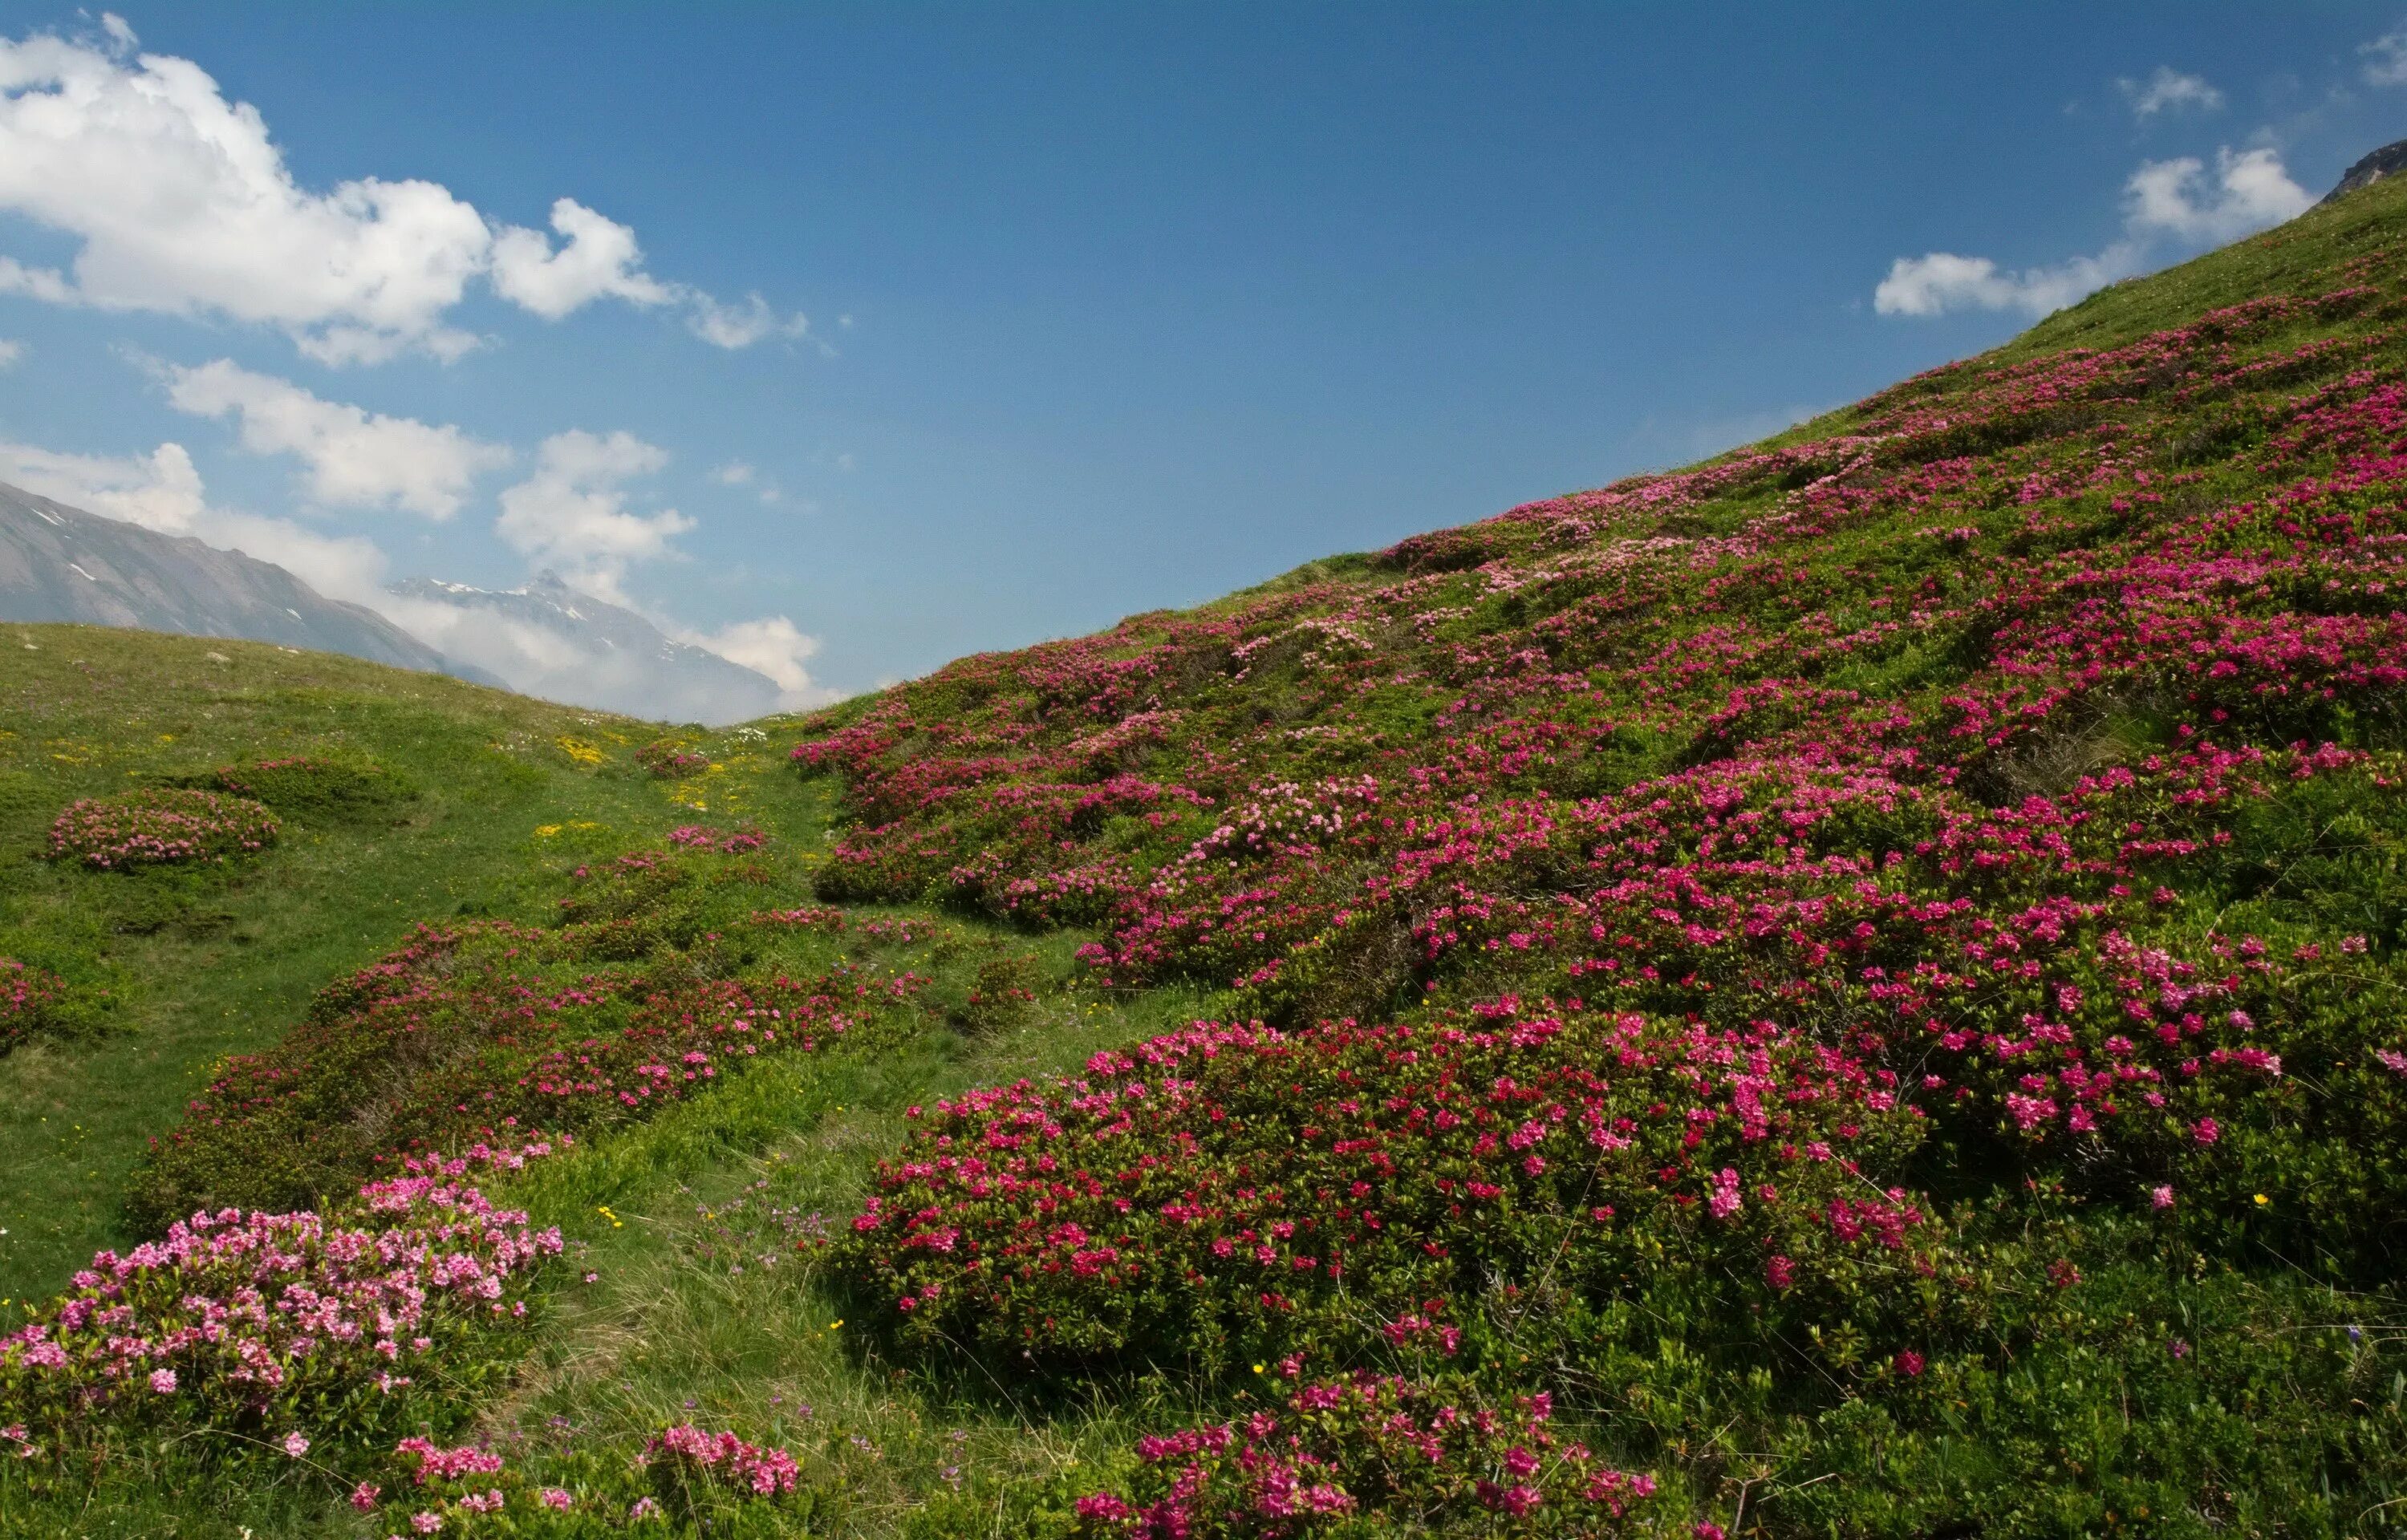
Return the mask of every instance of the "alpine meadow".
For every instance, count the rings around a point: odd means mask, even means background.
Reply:
[[[2178,268],[2108,287],[2009,343],[1702,465],[1541,501],[1088,637],[975,657],[839,705],[716,729],[652,725],[320,653],[58,625],[0,628],[0,1156],[14,1178],[0,1217],[0,1531],[11,1535],[707,1536],[2392,1536],[2407,1531],[2407,177],[2386,178]]]

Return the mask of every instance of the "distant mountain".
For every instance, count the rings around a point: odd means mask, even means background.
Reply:
[[[449,652],[478,657],[521,693],[648,717],[720,724],[762,715],[779,709],[779,688],[768,676],[698,646],[675,641],[639,615],[576,589],[548,571],[520,589],[496,591],[418,577],[389,586],[396,613],[419,634],[439,643]]]
[[[328,599],[282,567],[247,556],[93,514],[0,483],[0,621],[81,623],[263,642],[356,657],[498,685],[499,678],[448,657],[366,608]]]

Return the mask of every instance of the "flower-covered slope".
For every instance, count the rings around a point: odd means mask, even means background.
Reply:
[[[2407,201],[2369,192],[2170,276],[2106,292],[2002,353],[1930,372],[1768,445],[1401,542],[1189,614],[1139,615],[1105,634],[962,662],[822,718],[793,758],[839,781],[854,823],[818,881],[823,898],[940,901],[1038,926],[1092,926],[1084,958],[1111,987],[1194,980],[1220,991],[1223,1021],[1096,1059],[1080,1081],[999,1087],[931,1108],[880,1175],[842,1253],[901,1353],[935,1364],[970,1353],[1035,1386],[1171,1368],[1242,1387],[1249,1361],[1470,1378],[1494,1397],[1553,1393],[1639,1462],[1697,1462],[1710,1490],[1739,1448],[1873,1461],[1914,1523],[1997,1518],[2049,1479],[2108,1504],[2013,1378],[2088,1353],[2116,1367],[2129,1420],[2247,1404],[2283,1429],[2243,1458],[2401,1480],[2400,1395],[2353,1402],[2337,1387],[2370,1373],[2264,1290],[2334,1290],[2314,1316],[2392,1321],[2407,1247]],[[2135,1490],[2195,1505],[2216,1457],[2160,1448],[2129,1455]],[[2193,1363],[2197,1321],[2250,1315],[2292,1346]],[[1090,1527],[1185,1533],[1197,1519],[1110,1495],[1080,1509]],[[1993,1451],[1945,1478],[1948,1428]]]

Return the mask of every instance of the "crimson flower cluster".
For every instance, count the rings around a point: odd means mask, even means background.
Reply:
[[[1285,1410],[1143,1438],[1137,1446],[1138,1469],[1125,1490],[1090,1492],[1075,1503],[1079,1533],[1160,1540],[1202,1540],[1220,1536],[1302,1536],[1323,1533],[1369,1513],[1410,1514],[1431,1528],[1506,1529],[1516,1535],[1611,1536],[1657,1492],[1654,1477],[1616,1468],[1551,1427],[1552,1398],[1544,1392],[1518,1397],[1506,1408],[1482,1403],[1476,1388],[1460,1380],[1419,1381],[1366,1373],[1294,1384],[1285,1393]],[[1282,1376],[1300,1381],[1300,1363],[1281,1364]]]

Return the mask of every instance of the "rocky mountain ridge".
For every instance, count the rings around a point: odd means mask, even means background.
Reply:
[[[493,675],[444,655],[365,607],[329,599],[279,565],[76,508],[0,482],[0,621],[80,623],[263,642],[308,650],[335,652],[382,663],[499,685]]]

